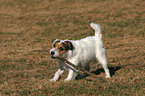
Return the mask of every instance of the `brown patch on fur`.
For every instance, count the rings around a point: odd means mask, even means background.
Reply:
[[[67,41],[60,43],[60,40],[58,40],[53,43],[53,47],[57,48],[57,51],[62,55],[68,51],[68,50],[72,50],[73,48],[72,43],[69,41]]]
[[[60,54],[62,55],[68,51],[65,46],[64,43],[61,43],[58,47],[57,49]],[[62,49],[62,50],[61,51],[61,49]]]
[[[66,44],[68,44],[69,48],[68,50],[72,50],[73,49],[73,45],[72,44],[70,41],[65,41]]]

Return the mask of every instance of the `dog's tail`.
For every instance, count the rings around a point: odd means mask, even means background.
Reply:
[[[99,24],[91,23],[90,22],[90,26],[95,30],[95,36],[98,37],[102,38],[102,30],[100,25]]]
[[[101,39],[102,39],[102,34],[101,30],[102,32],[101,27],[99,24],[91,23],[90,22],[90,26],[95,30],[95,34],[97,46],[96,45],[97,56],[101,56],[99,55],[103,56],[102,55],[105,54],[105,50],[103,48],[103,43]],[[104,55],[104,56],[105,56],[106,55]]]

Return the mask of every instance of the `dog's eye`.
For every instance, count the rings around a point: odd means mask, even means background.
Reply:
[[[61,47],[60,46],[59,50],[62,51],[65,49]]]
[[[56,47],[56,44],[54,44],[53,47]]]

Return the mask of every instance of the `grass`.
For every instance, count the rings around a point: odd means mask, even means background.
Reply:
[[[145,93],[145,74],[144,76],[145,70],[144,56],[145,54],[145,38],[144,34],[145,30],[145,8],[144,10],[145,0],[123,0],[119,1],[113,0],[91,0],[93,1],[85,0],[70,0],[72,1],[64,0],[6,0],[1,0],[0,3],[0,71],[0,95],[5,96],[22,96],[20,95],[28,96],[26,95],[35,96],[33,95],[39,96],[52,95],[50,96],[59,95],[75,95],[85,96],[89,95],[112,96],[122,96],[126,95],[133,96],[143,96]],[[110,84],[103,83],[100,81],[90,76],[80,80],[73,80],[69,82],[62,82],[66,77],[68,73],[66,71],[65,73],[58,82],[49,82],[48,80],[52,78],[58,67],[57,63],[56,61],[52,61],[49,57],[41,48],[42,45],[48,47],[50,50],[52,42],[57,38],[60,39],[72,39],[74,40],[83,38],[87,36],[94,35],[93,31],[89,25],[92,22],[101,24],[103,31],[103,43],[106,49],[108,64],[110,70],[113,78],[107,79],[110,83]],[[93,61],[90,66],[91,70],[90,71],[95,73],[95,74],[104,78],[105,74],[101,65],[96,66]]]

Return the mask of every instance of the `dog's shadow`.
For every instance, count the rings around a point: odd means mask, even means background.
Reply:
[[[115,67],[108,67],[109,68],[110,74],[112,78],[112,76],[115,75],[116,70],[117,71],[120,70],[121,68],[120,66],[115,66]],[[95,71],[91,71],[91,73],[95,74],[95,75],[98,75],[101,74],[102,72],[104,73],[105,72],[103,68],[100,68]],[[79,75],[76,77],[76,80],[82,79],[85,78],[85,77],[81,77],[81,75]],[[87,76],[86,77],[87,77]]]
[[[110,72],[111,77],[114,75],[116,74],[114,73],[122,68],[120,66],[116,66],[114,67],[108,67]],[[103,72],[104,73],[105,72],[103,68],[100,68],[95,71],[90,72],[93,73],[97,75],[98,75]]]

